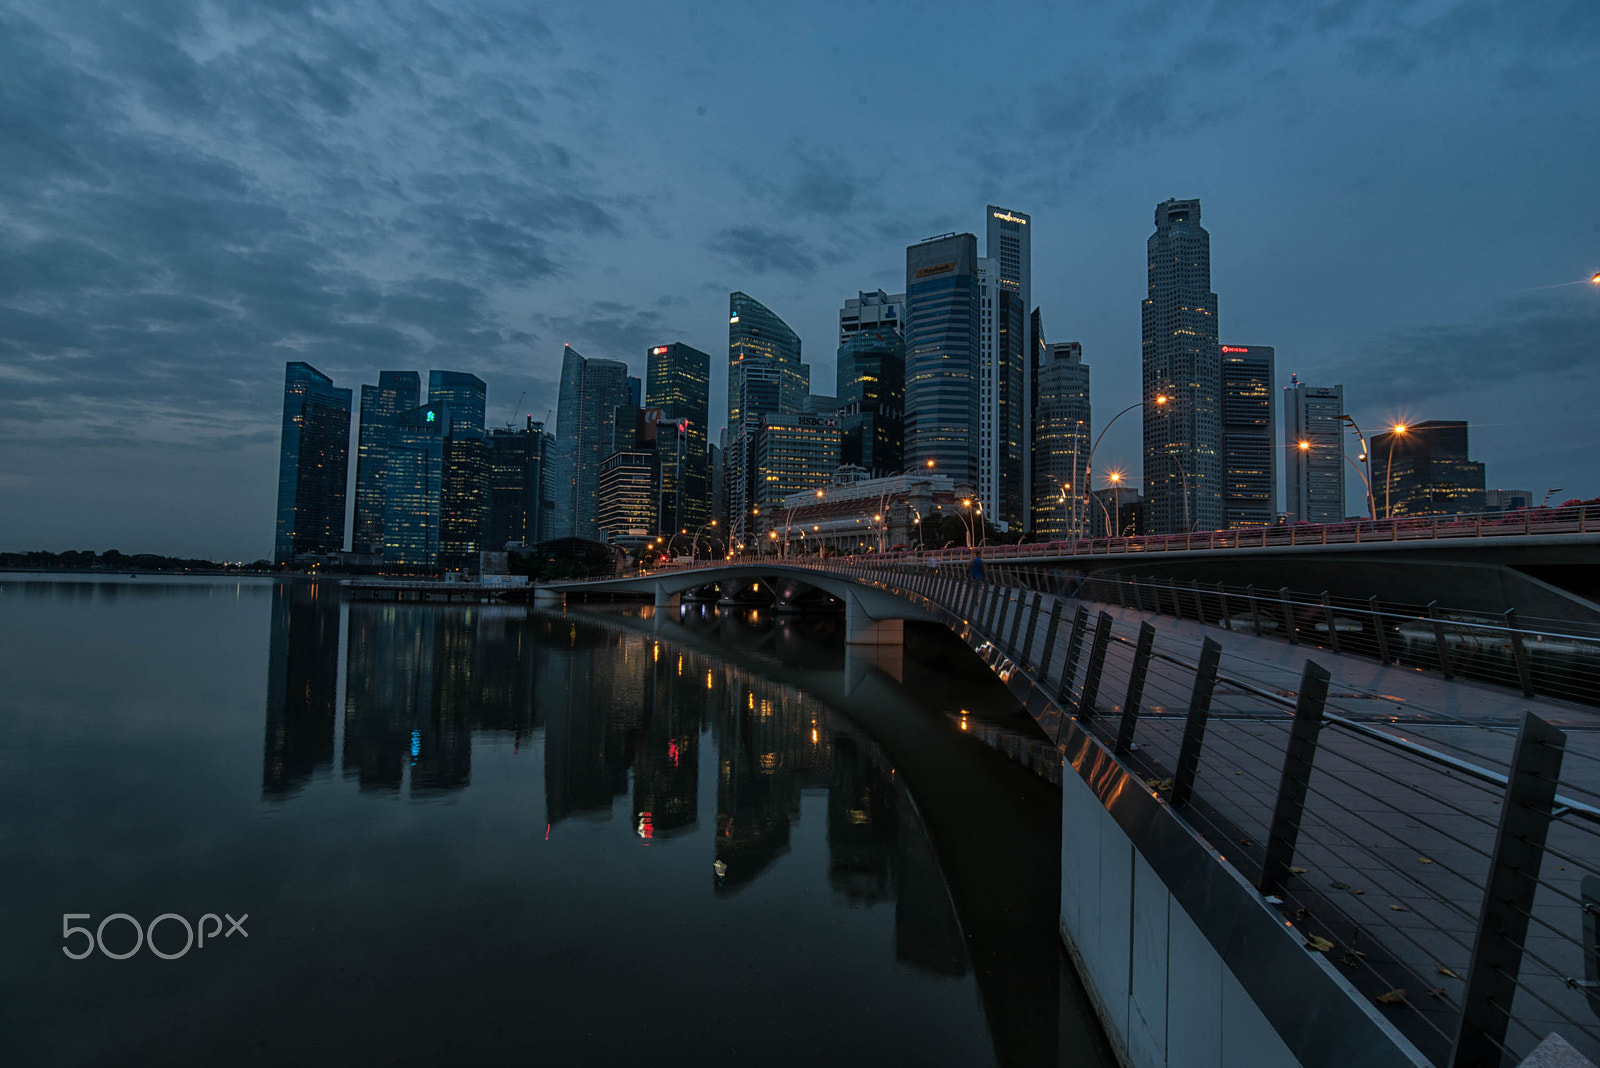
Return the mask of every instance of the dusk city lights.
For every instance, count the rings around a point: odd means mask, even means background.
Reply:
[[[1600,6],[1590,0],[1208,0],[1195,4],[534,5],[510,0],[0,2],[0,768],[0,1062],[8,1065],[709,1064],[1139,1068],[1596,1068],[1600,1063],[1600,427]]]

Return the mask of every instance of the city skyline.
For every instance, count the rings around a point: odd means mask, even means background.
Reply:
[[[1055,339],[1082,342],[1102,411],[1137,398],[1138,316],[1150,205],[1172,196],[1204,201],[1224,338],[1277,349],[1278,381],[1343,382],[1352,413],[1369,429],[1395,419],[1467,419],[1490,484],[1591,495],[1583,456],[1600,442],[1600,425],[1580,398],[1591,379],[1600,303],[1580,281],[1600,267],[1600,230],[1584,186],[1599,156],[1582,87],[1600,44],[1590,9],[1438,4],[1400,14],[1372,6],[1202,11],[1147,25],[1113,14],[1034,13],[1039,34],[1067,34],[1109,57],[1070,81],[1047,70],[978,71],[966,63],[1002,30],[975,17],[908,18],[892,47],[803,35],[753,89],[740,50],[773,26],[759,17],[713,36],[650,14],[599,35],[603,12],[453,14],[438,34],[421,6],[382,16],[359,4],[317,17],[256,11],[231,22],[206,3],[154,13],[107,8],[100,28],[23,3],[7,12],[4,147],[17,163],[0,186],[13,255],[0,292],[0,369],[14,403],[0,426],[7,549],[109,547],[249,559],[262,555],[276,461],[282,363],[301,358],[341,384],[371,383],[392,367],[449,366],[490,382],[488,425],[502,425],[520,394],[536,420],[554,406],[562,343],[641,373],[645,346],[678,341],[719,354],[726,294],[746,290],[796,328],[819,383],[832,382],[837,306],[859,290],[901,291],[904,247],[943,230],[976,230],[983,204],[1017,205],[1032,216],[1033,297]],[[919,70],[944,61],[966,72],[963,95],[907,96]],[[1108,434],[1096,466],[1137,468],[1138,424],[1130,416]],[[1001,137],[986,120],[999,100],[1015,103],[1017,136]],[[426,93],[406,86],[411,64],[442,75]],[[674,93],[645,93],[661,68],[682,72]],[[620,160],[650,156],[648,193]],[[727,387],[713,358],[712,409]],[[796,85],[827,85],[803,103]],[[1361,510],[1347,480],[1346,513]],[[884,108],[904,113],[883,132]]]

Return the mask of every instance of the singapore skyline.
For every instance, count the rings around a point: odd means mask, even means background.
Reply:
[[[806,100],[777,81],[730,95],[744,22],[703,47],[688,26],[627,25],[613,35],[628,63],[595,64],[582,16],[478,12],[423,42],[425,7],[380,20],[370,12],[223,19],[207,6],[172,9],[173,34],[151,12],[121,12],[69,50],[70,25],[23,4],[8,15],[18,94],[38,108],[3,130],[21,161],[0,190],[16,248],[0,354],[14,408],[0,426],[10,451],[8,549],[105,547],[247,560],[266,554],[282,362],[302,358],[345,384],[393,367],[449,367],[488,382],[488,424],[553,409],[562,343],[641,372],[647,346],[678,340],[715,355],[724,348],[726,293],[746,290],[796,327],[818,383],[831,381],[833,320],[842,299],[864,289],[898,290],[904,247],[938,232],[975,229],[983,203],[1011,204],[1033,215],[1033,296],[1051,340],[1079,340],[1103,411],[1138,396],[1138,314],[1150,204],[1176,196],[1205,202],[1223,341],[1276,347],[1279,379],[1344,385],[1349,411],[1370,430],[1394,419],[1466,419],[1490,485],[1588,496],[1583,455],[1596,441],[1594,417],[1583,403],[1600,306],[1586,280],[1600,264],[1600,223],[1576,184],[1593,171],[1591,121],[1572,82],[1593,50],[1593,13],[1431,6],[1399,15],[1331,7],[1301,27],[1223,7],[1156,28],[1108,17],[1073,24],[1103,48],[1093,78],[989,74],[1033,150],[1027,158],[962,114],[944,132],[961,151],[941,154],[929,108],[906,97],[905,66],[958,55],[989,27],[901,17],[904,43],[864,66],[851,48],[802,37],[782,63],[852,74]],[[437,73],[472,67],[420,120],[392,52]],[[318,79],[267,85],[252,77],[294,56],[320,58]],[[1138,423],[1128,419],[1108,435],[1105,456],[1137,473]],[[40,140],[49,110],[89,94],[102,105],[95,120],[62,119]],[[1235,80],[1262,59],[1282,93],[1248,93]],[[663,70],[684,72],[670,94],[633,91]],[[514,64],[510,42],[534,45],[551,63]],[[161,37],[160,62],[137,60],[133,43]],[[407,114],[415,120],[387,157],[378,148]],[[301,166],[283,169],[259,151],[268,143]],[[725,369],[712,359],[712,398],[724,397]],[[1393,137],[1398,125],[1429,132],[1424,144]],[[265,138],[232,144],[222,134],[237,126]]]

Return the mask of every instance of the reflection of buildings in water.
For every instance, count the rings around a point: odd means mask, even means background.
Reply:
[[[343,768],[347,777],[356,777],[362,789],[398,790],[409,768],[412,794],[464,788],[470,780],[471,717],[476,701],[473,664],[473,612],[448,612],[354,603],[349,609]]]
[[[339,615],[340,604],[338,592],[321,583],[290,581],[276,583],[272,596],[269,647],[268,688],[263,768],[263,795],[284,797],[298,790],[319,767],[332,767],[336,716]]]
[[[892,898],[891,863],[898,831],[896,787],[876,753],[847,733],[840,733],[833,740],[833,758],[828,795],[829,882],[835,891],[854,903],[874,903]]]
[[[627,742],[608,713],[614,699],[618,656],[612,655],[618,644],[611,632],[573,625],[568,634],[558,633],[538,678],[537,702],[546,712],[545,755],[545,780],[547,823],[553,825],[574,816],[609,820],[614,798],[627,792]]]
[[[643,728],[634,736],[634,826],[639,837],[647,839],[663,838],[697,824],[699,740],[705,694],[715,687],[715,673],[703,659],[682,653],[664,653],[659,642],[649,641],[642,651],[650,683],[644,690]],[[686,666],[690,673],[688,681],[682,676]],[[712,685],[702,686],[702,674]]]
[[[900,833],[896,858],[896,904],[895,913],[896,959],[921,969],[951,976],[964,975],[968,969],[968,954],[942,869],[933,851],[931,842],[909,796],[902,789],[898,795]]]

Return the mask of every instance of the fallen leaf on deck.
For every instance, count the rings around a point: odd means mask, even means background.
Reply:
[[[1377,1001],[1381,1004],[1407,1004],[1407,990],[1403,988],[1397,988],[1377,997]]]
[[[1362,889],[1357,888],[1353,888],[1349,891],[1354,895],[1363,895],[1365,891]]]
[[[1305,944],[1307,948],[1320,952],[1326,952],[1334,947],[1334,943],[1330,940],[1320,936],[1314,935],[1307,935]]]
[[[1335,889],[1346,890],[1350,889],[1349,885],[1341,882],[1334,882],[1330,885]]]
[[[1461,977],[1449,967],[1439,966],[1437,970],[1439,974],[1458,979]]]
[[[1431,859],[1426,857],[1420,857],[1419,855],[1418,859],[1419,863],[1426,864],[1432,864],[1435,862]]]
[[[1392,904],[1388,907],[1393,911],[1402,912],[1408,911],[1403,905]]]
[[[1294,874],[1306,874],[1309,870],[1304,867],[1290,867],[1290,872]]]

